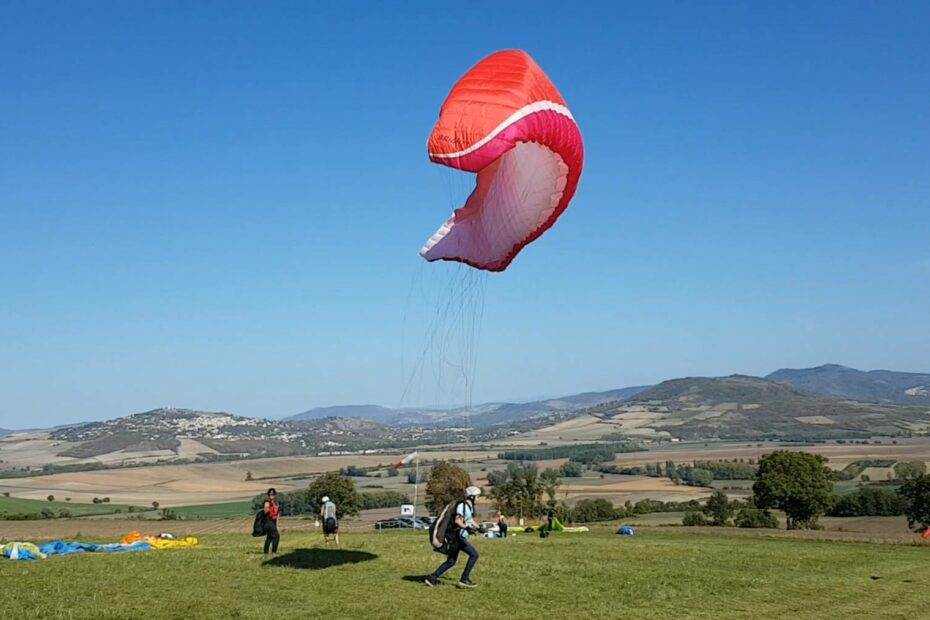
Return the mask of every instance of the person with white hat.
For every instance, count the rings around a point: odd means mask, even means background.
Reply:
[[[332,500],[327,496],[322,496],[321,503],[320,514],[323,526],[324,538],[325,544],[334,541],[339,547],[338,520],[336,506]]]
[[[469,534],[479,531],[479,527],[474,520],[475,502],[481,491],[479,487],[471,486],[465,489],[465,499],[456,505],[454,521],[450,525],[451,532],[448,553],[446,561],[424,580],[429,587],[437,586],[440,576],[456,565],[460,550],[465,552],[469,557],[457,587],[462,588],[473,588],[477,586],[470,578],[471,573],[479,557],[479,552],[468,542]]]

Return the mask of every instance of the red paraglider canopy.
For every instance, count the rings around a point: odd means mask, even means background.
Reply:
[[[443,260],[458,261],[479,269],[502,272],[521,250],[551,227],[568,206],[576,190],[583,166],[583,142],[577,125],[560,94],[539,66],[524,51],[499,51],[479,62],[456,83],[442,107],[440,117],[429,138],[428,151],[433,162],[477,174],[476,187],[466,202],[427,242],[420,253],[428,261]]]

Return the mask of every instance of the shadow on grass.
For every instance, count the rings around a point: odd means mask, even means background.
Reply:
[[[447,573],[439,577],[437,585],[455,585],[459,580],[459,576]],[[429,575],[425,574],[421,575],[409,575],[401,577],[403,581],[423,585]]]
[[[419,576],[410,575],[402,577],[403,580],[407,582],[412,582],[416,583],[423,584],[428,575],[424,574]]]
[[[353,564],[377,559],[377,555],[362,551],[334,549],[298,549],[264,562],[263,566],[285,567],[303,569],[323,569],[346,564]]]

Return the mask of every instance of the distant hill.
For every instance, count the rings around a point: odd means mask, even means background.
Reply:
[[[756,377],[735,375],[718,378],[686,378],[667,381],[639,393],[622,403],[596,407],[590,412],[632,436],[668,436],[684,439],[732,438],[747,439],[758,437],[803,439],[807,438],[858,437],[874,434],[903,434],[911,432],[925,432],[930,425],[930,411],[925,407],[906,407],[888,403],[869,403],[807,393],[789,385]]]
[[[362,418],[378,422],[390,423],[401,411],[375,405],[338,405],[340,406],[318,407],[283,419],[287,421],[298,421],[315,420],[329,417],[346,418]]]
[[[487,428],[561,412],[569,412],[604,403],[624,400],[644,390],[644,386],[617,389],[603,392],[588,392],[558,398],[522,403],[486,403],[468,408],[437,409],[423,408],[405,408],[393,409],[375,405],[347,405],[315,408],[287,418],[284,421],[307,421],[330,417],[367,419],[386,425],[460,426],[464,424],[480,428]]]
[[[66,442],[65,448],[58,452],[58,456],[79,459],[91,458],[118,452],[139,453],[158,451],[170,451],[176,454],[181,444],[181,439],[196,440],[203,448],[203,454],[225,451],[211,446],[211,442],[222,443],[233,439],[241,441],[258,439],[271,442],[287,430],[274,428],[271,422],[246,418],[222,412],[209,412],[186,409],[161,408],[111,420],[55,429],[48,434],[50,439]],[[243,448],[242,453],[252,455],[253,449]]]
[[[508,424],[557,413],[567,413],[606,403],[623,401],[634,396],[648,388],[648,386],[636,386],[601,392],[588,392],[559,398],[523,403],[507,403],[501,404],[485,412],[470,416],[469,423],[477,427],[482,428]]]
[[[555,407],[562,403],[566,403],[574,407],[587,407],[607,402],[626,400],[635,396],[642,392],[651,388],[653,386],[633,386],[601,392],[586,392],[556,399],[552,399],[541,401],[551,407]]]
[[[285,421],[244,417],[225,413],[172,408],[161,408],[110,420],[32,432],[21,432],[5,438],[0,448],[0,478],[39,473],[55,473],[131,465],[188,462],[223,461],[247,458],[309,455],[353,454],[406,449],[415,446],[460,443],[465,437],[460,430],[437,427],[387,426],[367,419],[327,417],[307,420]],[[486,434],[473,433],[468,437],[476,441],[492,438]]]
[[[712,378],[699,377],[669,380],[639,393],[632,400],[637,402],[650,401],[674,401],[682,403],[713,405],[724,402],[763,403],[806,402],[811,401],[812,397],[788,386],[761,378],[743,375],[733,375],[728,377]]]
[[[186,409],[161,408],[112,420],[53,430],[48,434],[49,440],[62,442],[56,456],[77,459],[86,459],[107,456],[111,462],[122,454],[128,459],[149,458],[156,453],[164,460],[179,458],[198,459],[212,459],[239,456],[247,457],[313,454],[322,451],[349,451],[370,448],[373,442],[403,441],[403,435],[369,420],[326,418],[292,422],[242,417],[223,412],[209,412]]]
[[[882,370],[862,371],[836,364],[829,364],[807,369],[781,369],[767,376],[769,380],[785,383],[810,393],[822,394],[870,402],[884,402],[905,405],[930,405],[930,374],[911,373]]]
[[[56,426],[51,428],[32,428],[34,427],[15,429],[0,429],[0,437],[14,434],[25,433],[30,433],[40,431],[52,431],[60,429],[70,428],[84,425],[87,422],[82,422],[80,423],[76,423],[65,425]]]
[[[436,409],[400,408],[396,409],[384,407],[377,405],[341,405],[315,408],[283,419],[290,422],[318,420],[328,418],[355,419],[364,419],[385,425],[399,425],[428,423],[455,415],[458,409],[448,410]]]
[[[394,409],[373,405],[339,406],[313,409],[284,420],[249,418],[226,413],[170,408],[161,408],[111,420],[31,432],[1,431],[0,477],[11,477],[42,468],[43,473],[134,464],[204,461],[311,454],[345,454],[467,442],[478,443],[535,432],[541,440],[580,441],[631,439],[796,439],[863,438],[873,435],[930,434],[930,375],[884,371],[863,372],[833,364],[812,369],[778,371],[766,378],[741,375],[673,379],[654,386],[640,386],[520,403],[488,403],[464,409]]]

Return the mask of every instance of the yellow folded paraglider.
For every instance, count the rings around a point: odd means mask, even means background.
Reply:
[[[14,542],[0,546],[0,556],[14,560],[21,559],[43,559],[47,556],[38,550],[40,549],[34,544],[25,542]]]
[[[141,541],[149,543],[153,549],[175,548],[195,546],[200,543],[196,537],[187,537],[182,539],[164,538],[160,536],[144,536],[136,531],[130,532],[121,539],[121,543],[128,544]]]
[[[145,541],[150,543],[154,549],[158,549],[173,548],[194,546],[198,544],[197,538],[193,537],[185,537],[187,538],[173,540],[167,539],[159,539],[157,538]]]
[[[534,526],[518,527],[514,528],[517,532],[522,531],[527,533],[534,532],[544,531],[568,533],[582,533],[589,532],[589,528],[585,526],[569,527],[562,524],[558,518],[553,518],[551,528],[549,527],[548,523]]]

